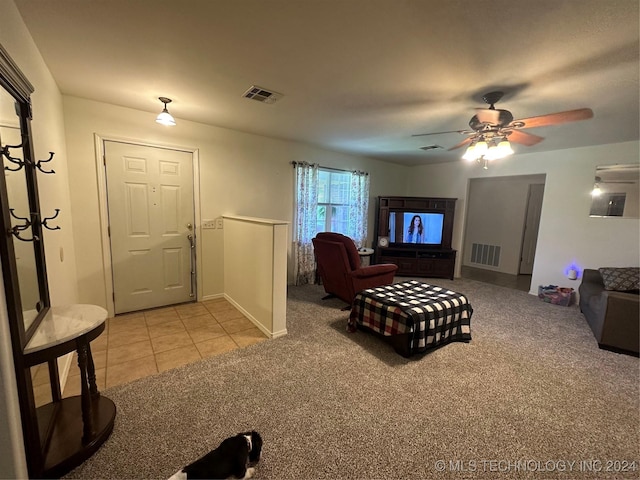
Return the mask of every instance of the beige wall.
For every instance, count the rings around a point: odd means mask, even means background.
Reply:
[[[371,243],[375,212],[375,197],[381,195],[404,195],[405,179],[410,169],[370,159],[337,153],[294,142],[273,139],[177,119],[177,126],[168,128],[154,122],[157,112],[144,112],[83,99],[64,96],[65,123],[70,165],[69,177],[72,193],[72,216],[76,219],[74,232],[76,243],[83,246],[77,253],[79,296],[83,302],[106,306],[100,223],[98,205],[98,192],[94,140],[94,133],[105,137],[124,138],[147,143],[198,149],[200,178],[200,213],[203,220],[214,219],[224,215],[234,215],[280,219],[292,223],[294,200],[294,173],[291,161],[316,162],[323,166],[368,171],[371,175],[371,196],[369,214]],[[223,230],[201,230],[199,240],[202,247],[202,268],[198,276],[204,297],[223,293]],[[293,279],[291,253],[289,247],[289,280]]]
[[[47,175],[39,173],[37,177],[41,211],[45,217],[54,215],[56,207],[60,209],[60,214],[52,224],[61,226],[61,230],[51,231],[45,229],[43,233],[51,299],[53,304],[63,304],[77,302],[76,269],[68,178],[67,158],[62,107],[62,98],[56,84],[25,27],[13,2],[0,2],[0,16],[2,23],[0,30],[0,42],[34,87],[35,91],[31,98],[33,111],[32,132],[34,151],[37,160],[49,158],[49,151],[55,152],[54,160],[46,165],[46,170],[55,169],[56,175]]]
[[[411,195],[453,197],[458,198],[453,239],[453,248],[460,250],[465,236],[464,221],[468,210],[467,199],[470,179],[517,175],[546,174],[545,188],[531,288],[531,293],[537,293],[537,286],[552,284],[570,286],[577,289],[579,282],[566,279],[565,269],[574,262],[580,269],[607,266],[640,266],[640,220],[622,218],[589,218],[589,211],[596,166],[616,163],[625,164],[638,163],[640,158],[640,141],[622,143],[533,154],[521,153],[493,163],[488,170],[484,170],[475,163],[458,162],[431,166],[416,167],[408,178],[408,190]],[[509,222],[510,218],[503,218],[503,222]],[[458,261],[457,272],[461,266]]]

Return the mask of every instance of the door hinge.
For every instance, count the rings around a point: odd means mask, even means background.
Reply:
[[[115,292],[112,292],[112,297],[114,304],[115,302]]]
[[[108,234],[109,238],[111,236],[110,227],[110,226],[107,227]]]

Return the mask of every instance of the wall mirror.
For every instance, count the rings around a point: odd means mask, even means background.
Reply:
[[[46,421],[39,422],[36,411],[30,367],[24,354],[25,347],[50,309],[42,230],[46,223],[40,214],[36,172],[50,173],[42,169],[42,161],[34,161],[31,131],[31,105],[30,98],[34,88],[0,44],[0,166],[2,170],[0,177],[0,259],[11,340],[11,344],[29,477],[40,477],[44,463],[39,432],[48,430],[50,424]],[[52,363],[55,368],[50,376],[52,385],[58,381],[57,364]]]
[[[19,113],[14,97],[2,88],[0,92],[0,146],[6,153],[3,157],[3,168],[6,185],[7,199],[10,210],[11,228],[20,229],[24,222],[20,218],[29,218],[31,210],[29,204],[29,200],[26,171],[6,158],[6,155],[21,159],[25,157],[23,149]],[[20,240],[14,242],[14,253],[24,328],[26,332],[33,323],[42,307],[38,278],[35,245],[27,232],[20,232]]]
[[[38,162],[34,161],[30,129],[31,111],[30,95],[34,91],[32,86],[3,48],[0,48],[0,156],[3,175],[0,175],[0,252],[11,331],[15,348],[23,349],[35,331],[39,323],[48,310],[49,302],[37,184]]]
[[[628,165],[609,165],[596,167],[593,189],[591,193],[592,198],[590,212],[590,217],[625,218],[640,218],[640,197],[639,192],[640,164],[630,164]]]

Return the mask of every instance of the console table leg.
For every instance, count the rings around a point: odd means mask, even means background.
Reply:
[[[88,383],[87,365],[88,361],[88,343],[84,343],[78,346],[78,363],[80,370],[81,392],[81,406],[83,426],[83,442],[87,442],[90,441],[93,435],[92,420],[92,413],[91,400]]]
[[[98,397],[100,394],[98,390],[96,380],[95,367],[92,355],[90,344],[87,344],[87,369],[89,386],[89,390],[92,398]]]
[[[48,366],[50,381],[52,398],[52,402],[59,402],[62,397],[60,386],[59,374],[57,362],[57,359],[52,359],[48,361]]]

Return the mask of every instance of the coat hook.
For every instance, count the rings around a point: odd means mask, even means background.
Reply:
[[[30,219],[24,217],[20,217],[14,214],[14,209],[9,209],[11,216],[18,220],[21,220],[25,222],[23,225],[17,225],[7,230],[7,233],[14,235],[17,239],[22,241],[27,242],[39,241],[39,236],[33,235],[31,239],[24,238],[20,236],[20,232],[21,232],[31,227],[32,223]]]
[[[0,151],[0,155],[4,156],[10,161],[18,165],[18,168],[12,168],[5,166],[5,170],[14,171],[19,171],[23,166],[27,164],[27,162],[21,159],[16,157],[12,157],[9,153],[9,149],[16,148],[21,148],[22,144],[18,145],[5,145]]]
[[[52,220],[59,216],[60,209],[55,209],[55,213],[53,217],[48,217],[41,221],[41,225],[50,230],[57,230],[61,229],[60,226],[53,227],[49,227],[47,223],[50,220]]]
[[[50,162],[52,160],[55,153],[53,152],[49,152],[50,155],[48,159],[38,161],[35,165],[42,173],[49,174],[55,174],[55,170],[46,171],[41,168],[41,164],[44,163]]]

